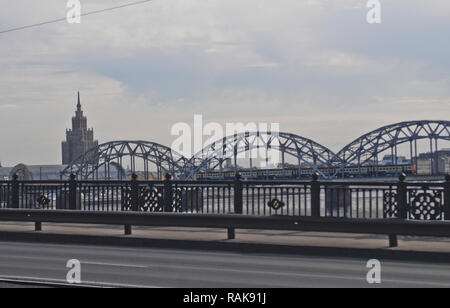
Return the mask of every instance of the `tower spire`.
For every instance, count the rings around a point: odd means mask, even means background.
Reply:
[[[81,107],[80,93],[78,91],[77,96],[78,96],[77,109],[74,116],[72,118],[72,129],[66,130],[66,141],[62,141],[62,160],[64,165],[68,164],[89,149],[98,145],[98,141],[94,140],[94,133],[93,129],[87,129],[87,118],[83,114]]]
[[[78,92],[78,97],[77,110],[81,110],[80,96],[80,92]]]

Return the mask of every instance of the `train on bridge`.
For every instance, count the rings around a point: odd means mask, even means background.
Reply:
[[[195,178],[198,180],[208,180],[231,179],[235,178],[236,170],[243,178],[250,179],[277,179],[284,178],[286,179],[311,178],[313,174],[317,172],[317,170],[312,168],[288,168],[286,169],[244,169],[210,172],[202,172],[196,173]],[[342,170],[339,168],[318,167],[320,172],[327,175],[334,175],[337,177],[356,177],[397,176],[403,173],[407,175],[416,175],[416,166],[412,164],[402,165],[365,166],[350,166],[346,167]]]

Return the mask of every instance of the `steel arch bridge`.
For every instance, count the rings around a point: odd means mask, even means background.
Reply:
[[[332,163],[336,167],[342,169],[350,165],[360,167],[366,165],[374,164],[379,165],[379,154],[389,151],[396,164],[398,159],[398,146],[402,144],[409,144],[411,160],[417,159],[418,155],[417,140],[428,139],[430,144],[430,150],[431,158],[438,150],[438,140],[450,141],[450,121],[406,121],[382,127],[366,134],[353,141],[338,152]]]
[[[111,168],[115,168],[119,178],[126,177],[122,162],[122,157],[129,157],[131,165],[131,172],[136,173],[136,159],[142,159],[144,167],[144,177],[148,178],[150,173],[149,164],[153,162],[157,167],[158,179],[167,172],[175,178],[193,179],[196,173],[220,170],[221,174],[225,164],[234,161],[234,171],[237,171],[237,159],[239,155],[254,151],[275,150],[281,153],[281,167],[283,174],[286,168],[285,155],[289,156],[298,162],[298,166],[289,168],[298,168],[298,175],[302,174],[301,170],[306,168],[318,173],[324,178],[333,177],[345,173],[344,169],[349,166],[353,169],[358,168],[361,175],[361,167],[379,165],[379,156],[384,152],[389,151],[396,165],[398,157],[398,146],[408,143],[412,162],[417,161],[418,155],[417,141],[422,140],[429,140],[430,148],[431,164],[435,160],[434,155],[439,149],[438,140],[450,141],[450,121],[408,121],[385,126],[363,135],[346,146],[336,154],[326,147],[306,138],[289,133],[247,132],[226,137],[207,146],[200,152],[188,159],[177,153],[168,147],[153,142],[143,141],[112,141],[90,149],[71,163],[61,174],[66,177],[72,173],[83,179],[99,179],[99,170],[107,179],[111,178]],[[250,154],[250,165],[252,163]]]
[[[224,162],[233,160],[235,171],[237,171],[237,160],[240,155],[257,151],[264,151],[275,150],[281,153],[281,164],[282,170],[286,170],[286,155],[293,157],[298,163],[299,174],[301,174],[301,168],[306,167],[311,168],[325,177],[327,176],[318,167],[331,167],[332,159],[337,156],[329,149],[309,139],[289,133],[253,132],[246,132],[226,137],[207,146],[203,150],[192,157],[186,165],[184,176],[187,179],[193,179],[196,172],[204,172],[218,169],[222,174]],[[250,153],[250,169],[253,169],[252,162],[252,156]],[[267,163],[270,155],[262,155]]]
[[[113,141],[99,145],[88,150],[67,166],[62,172],[62,176],[66,177],[73,173],[80,179],[99,179],[99,171],[103,169],[104,178],[109,179],[113,177],[111,167],[115,168],[117,173],[117,178],[122,179],[126,177],[122,162],[124,157],[130,157],[131,173],[136,173],[137,160],[141,159],[144,169],[144,177],[148,179],[150,175],[150,164],[153,163],[157,168],[158,178],[161,178],[163,174],[169,173],[174,177],[178,177],[181,173],[187,161],[185,157],[175,152],[168,147],[153,142],[143,141]]]

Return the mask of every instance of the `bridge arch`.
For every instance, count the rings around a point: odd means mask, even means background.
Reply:
[[[238,171],[237,160],[243,154],[251,152],[274,150],[280,153],[281,158],[279,162],[279,167],[284,171],[287,165],[286,156],[288,156],[295,161],[301,175],[301,168],[312,168],[324,177],[328,176],[318,168],[331,167],[331,163],[336,154],[326,147],[312,140],[293,134],[283,132],[275,133],[254,131],[256,132],[246,132],[226,137],[207,146],[194,156],[186,163],[185,174],[185,178],[192,179],[197,172],[204,172],[214,170],[224,171],[224,163],[231,163],[234,167],[234,171]],[[252,155],[246,155],[250,162],[250,169],[253,169],[252,160]],[[263,155],[267,162],[269,155]]]
[[[418,155],[418,149],[417,142],[420,140],[429,140],[430,157],[433,161],[433,156],[439,149],[438,140],[450,141],[450,121],[442,121],[424,120],[422,121],[412,121],[402,122],[385,126],[368,133],[355,140],[340,150],[333,160],[333,164],[342,168],[350,165],[359,167],[372,164],[379,165],[379,155],[388,151],[395,165],[399,157],[398,146],[406,144],[409,146],[409,154],[412,161],[417,161]]]
[[[164,174],[169,173],[175,178],[179,176],[182,171],[187,159],[170,148],[157,143],[146,141],[111,141],[92,148],[88,150],[68,165],[62,172],[62,176],[66,177],[73,173],[80,179],[109,179],[113,178],[124,179],[128,176],[124,167],[124,159],[128,160],[131,173],[136,173],[139,165],[141,168],[142,177],[146,179],[150,178],[152,163],[156,168],[157,178],[161,178]]]
[[[11,169],[9,176],[10,179],[13,179],[13,175],[17,175],[19,180],[26,181],[32,180],[33,178],[31,173],[28,167],[24,164],[19,164],[17,165]]]

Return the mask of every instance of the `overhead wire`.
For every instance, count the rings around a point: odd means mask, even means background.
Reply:
[[[2,34],[19,31],[22,30],[41,26],[60,22],[65,21],[67,20],[66,16],[65,18],[60,18],[52,20],[45,21],[33,24],[18,27],[0,31],[0,34]],[[112,7],[83,13],[80,14],[80,17],[92,15],[119,9],[142,4],[147,3],[152,1],[154,0],[142,0],[144,1],[139,1],[126,4]]]

